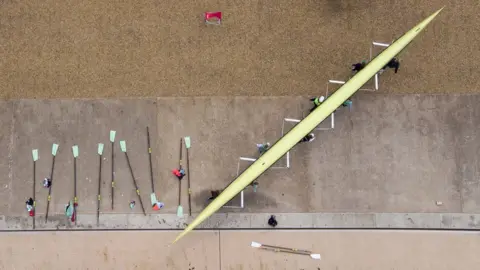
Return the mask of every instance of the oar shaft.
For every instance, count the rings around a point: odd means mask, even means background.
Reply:
[[[149,161],[150,171],[151,187],[152,193],[155,193],[154,182],[153,172],[152,159],[152,151],[151,147],[149,131],[149,127],[147,125],[147,143],[148,147]]]
[[[32,215],[33,223],[33,229],[35,229],[35,222],[36,208],[35,210],[36,204],[36,196],[35,192],[36,180],[36,161],[34,161],[33,164],[33,203],[34,201],[33,210],[33,217]]]
[[[113,211],[114,207],[114,196],[115,178],[114,161],[114,142],[111,142],[111,149],[112,147],[111,156],[111,208]]]
[[[292,250],[284,249],[275,248],[267,247],[262,245],[261,249],[262,248],[263,249],[272,251],[277,252],[287,253],[301,255],[308,255],[308,256],[312,253],[306,253]]]
[[[262,244],[262,247],[270,248],[275,249],[287,250],[292,251],[304,253],[310,255],[308,254],[312,254],[312,252],[307,250],[296,249],[294,248],[290,248],[278,246],[266,245]]]
[[[125,154],[127,162],[130,172],[133,182],[138,198],[144,215],[146,215],[146,214],[142,199],[141,198],[140,192],[135,178],[127,152],[125,152]]]
[[[101,184],[102,166],[102,155],[99,155],[99,169],[98,186],[98,190],[97,195],[98,193],[97,200],[97,226],[99,226],[100,205],[101,203]]]
[[[187,174],[188,196],[189,212],[189,216],[192,216],[191,196],[191,186],[190,177],[189,160],[189,151],[187,147],[186,150],[186,158]]]

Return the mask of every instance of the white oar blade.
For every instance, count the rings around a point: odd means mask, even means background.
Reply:
[[[252,247],[256,248],[260,248],[262,245],[261,244],[256,242],[252,242],[251,245]]]
[[[311,258],[313,259],[320,260],[321,259],[321,255],[319,254],[310,254]]]

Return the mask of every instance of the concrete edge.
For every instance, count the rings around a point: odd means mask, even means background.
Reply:
[[[275,215],[278,222],[277,228],[328,229],[348,228],[355,229],[453,229],[463,230],[480,229],[480,214],[448,213],[281,213]],[[118,230],[127,229],[137,230],[146,229],[183,229],[193,219],[186,216],[179,218],[174,214],[157,214],[144,216],[140,214],[101,214],[98,227],[95,215],[78,215],[77,226],[62,215],[52,216],[46,223],[43,216],[36,217],[36,230],[105,230],[114,229]],[[253,213],[217,213],[200,225],[198,229],[268,229],[267,221],[271,214]],[[25,216],[18,216],[14,217],[0,215],[0,231],[32,230],[33,221],[31,217]]]

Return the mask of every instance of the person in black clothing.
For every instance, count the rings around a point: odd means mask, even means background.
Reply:
[[[362,61],[362,62],[354,64],[352,64],[352,72],[354,72],[354,73],[359,71],[363,69],[366,65],[366,61]]]
[[[305,137],[301,139],[299,143],[308,142],[310,142],[314,140],[315,139],[315,135],[312,133],[309,134],[305,136]]]
[[[220,190],[212,190],[211,193],[211,197],[207,200],[213,200],[219,196],[221,192]]]
[[[29,210],[29,212],[33,210],[34,202],[33,198],[30,197],[26,202],[26,207],[28,212]]]
[[[52,182],[51,181],[49,178],[44,178],[43,185],[45,188],[50,188]]]
[[[275,227],[279,224],[278,223],[276,220],[274,215],[271,215],[271,216],[268,221],[268,225],[273,226],[271,227]]]
[[[27,205],[33,206],[34,204],[34,202],[32,198],[30,197],[26,202]]]
[[[397,73],[400,65],[399,60],[396,58],[392,58],[387,64],[387,65],[383,67],[383,71],[384,70],[388,67],[389,68],[393,68],[395,69],[395,73]]]

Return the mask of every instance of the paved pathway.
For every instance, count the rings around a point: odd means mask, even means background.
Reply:
[[[477,233],[447,232],[335,231],[225,231],[195,232],[174,245],[169,245],[178,232],[84,232],[2,233],[2,240],[0,244],[0,269],[157,269],[180,270],[245,270],[249,269],[276,270],[338,270],[381,270],[390,269],[403,270],[420,269],[425,270],[476,269],[480,263],[480,258],[477,253],[480,248],[480,238]],[[252,241],[273,245],[309,250],[322,256],[322,260],[314,260],[307,256],[271,252],[250,247]]]

